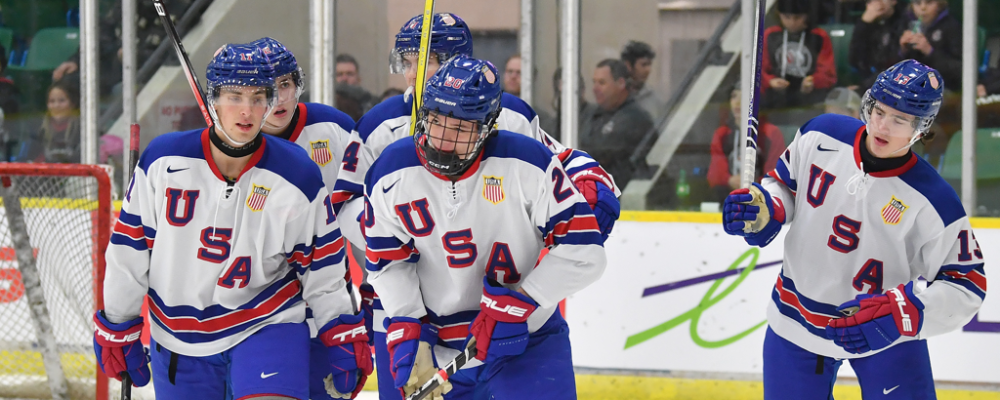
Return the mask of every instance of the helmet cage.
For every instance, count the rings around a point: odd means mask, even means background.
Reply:
[[[451,112],[445,114],[436,109],[432,110],[423,107],[418,113],[418,118],[414,136],[417,152],[425,168],[434,173],[450,177],[460,176],[477,160],[485,142],[496,130],[496,121],[500,112],[500,108],[486,116],[483,121],[472,121],[459,119]],[[442,133],[440,137],[431,134],[432,125],[437,126],[440,130],[434,129]],[[435,146],[434,142],[438,142],[440,147],[450,147],[453,151],[444,151]],[[467,139],[462,138],[464,132],[472,132]],[[467,124],[474,124],[470,129],[465,129]],[[453,120],[458,120],[458,127],[454,126]],[[431,112],[435,113],[433,122],[431,118]]]

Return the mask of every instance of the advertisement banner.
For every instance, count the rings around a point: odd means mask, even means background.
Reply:
[[[609,263],[606,272],[598,282],[567,299],[567,319],[570,324],[575,366],[589,368],[702,373],[708,376],[742,374],[761,375],[763,359],[762,349],[766,323],[766,310],[776,278],[781,268],[784,232],[764,249],[749,246],[740,238],[725,234],[720,222],[703,222],[649,222],[619,221],[606,245]],[[928,339],[936,381],[1000,384],[1000,296],[988,296],[978,316],[963,329]],[[991,276],[991,249],[1000,248],[1000,229],[987,229],[974,223],[976,237],[985,254],[987,275]],[[840,371],[841,376],[854,376],[846,361]]]

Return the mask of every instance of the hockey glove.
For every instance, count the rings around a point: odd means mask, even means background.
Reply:
[[[390,368],[394,381],[394,386],[400,389],[404,398],[408,397],[436,374],[438,369],[433,352],[433,347],[438,341],[438,329],[429,324],[423,324],[417,319],[405,317],[396,317],[385,320],[387,330],[386,339],[391,361]],[[447,383],[434,390],[428,398],[433,400],[443,399],[443,395],[451,390],[451,383]]]
[[[860,295],[837,308],[847,316],[831,320],[826,328],[826,336],[850,353],[860,354],[888,347],[902,336],[916,337],[922,325],[924,307],[921,301],[915,297],[912,291],[912,282],[888,290],[886,294],[871,295],[867,294]]]
[[[470,327],[470,332],[476,340],[477,353],[476,358],[485,362],[491,362],[502,356],[512,356],[522,354],[526,349],[529,339],[527,320],[538,306],[536,302],[522,294],[501,286],[496,282],[484,277],[484,285],[483,296],[480,304],[481,310]]]
[[[115,324],[106,319],[102,311],[98,311],[93,318],[96,325],[94,340],[94,347],[97,360],[102,371],[108,376],[120,380],[127,373],[135,386],[142,387],[149,383],[151,378],[147,354],[140,341],[139,341],[144,322],[141,316],[119,324]]]
[[[361,299],[360,309],[365,317],[365,326],[369,335],[369,345],[372,346],[374,345],[373,321],[374,317],[374,303],[376,295],[372,286],[368,284],[362,284],[359,288],[359,292]]]
[[[731,235],[742,236],[748,244],[761,247],[767,246],[778,234],[785,219],[784,208],[779,199],[775,201],[765,189],[758,183],[753,183],[751,187],[734,190],[726,197],[723,209],[723,223],[725,232]],[[744,227],[749,227],[749,232],[744,231]]]
[[[328,393],[335,398],[353,399],[360,392],[373,369],[371,349],[368,344],[368,331],[365,326],[365,316],[363,311],[358,315],[344,314],[328,323],[319,330],[318,337],[328,348],[332,374],[332,384],[326,385]]]
[[[620,214],[620,203],[614,192],[600,180],[593,176],[589,175],[584,175],[577,178],[573,183],[585,198],[592,209],[598,223],[603,239],[606,240]]]

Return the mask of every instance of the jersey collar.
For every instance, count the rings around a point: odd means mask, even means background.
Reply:
[[[293,143],[295,143],[303,130],[306,122],[307,116],[307,106],[303,103],[298,103],[297,105],[298,119],[290,136],[288,140]]]
[[[868,175],[881,178],[884,177],[895,177],[901,175],[911,169],[917,162],[917,155],[911,155],[910,159],[903,165],[897,168],[884,171],[874,172],[868,173]],[[861,159],[860,146],[866,145],[860,141],[866,128],[863,124],[856,133],[854,144],[854,159],[856,168],[862,171],[861,164]]]
[[[206,128],[201,135],[201,140],[203,147],[204,156],[215,176],[220,180],[226,183],[227,181],[218,168],[211,153],[211,144],[209,136],[209,128]],[[260,147],[252,154],[250,159],[239,175],[236,178],[237,182],[241,176],[256,165],[262,157],[265,151],[267,143],[267,135],[261,134],[261,139],[262,141]]]

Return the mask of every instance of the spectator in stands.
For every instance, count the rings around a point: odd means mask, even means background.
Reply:
[[[723,123],[715,132],[712,139],[710,151],[711,159],[707,175],[708,182],[714,193],[716,199],[724,199],[731,191],[739,188],[740,184],[739,170],[742,164],[740,156],[743,135],[740,128],[742,119],[744,115],[741,105],[741,91],[738,81],[731,92],[729,103],[729,112],[722,118]],[[786,147],[782,132],[774,125],[761,118],[759,125],[758,148],[755,177],[759,183],[764,174],[774,169],[780,156]]]
[[[404,94],[403,90],[398,88],[390,87],[383,92],[379,98],[379,103],[380,103],[391,97]]]
[[[778,0],[777,5],[781,24],[766,29],[764,33],[762,68],[762,85],[764,89],[762,104],[764,108],[779,108],[814,105],[823,101],[828,91],[836,84],[837,76],[833,53],[832,43],[826,31],[818,27],[812,27],[809,18],[809,9],[808,0]]]
[[[365,105],[359,100],[365,98],[365,94],[364,90],[357,86],[343,84],[335,86],[335,107],[349,116],[356,122],[365,114]]]
[[[625,187],[634,172],[629,159],[644,135],[652,129],[653,123],[649,114],[640,107],[629,93],[627,81],[628,77],[628,69],[622,61],[615,59],[606,59],[598,63],[593,75],[593,92],[597,106],[592,113],[586,115],[580,130],[580,148],[591,154],[613,176],[620,187]]]
[[[555,112],[555,115],[539,114],[539,121],[541,129],[558,141],[562,142],[561,131],[561,102],[562,80],[562,70],[559,66],[553,75],[552,79],[554,94],[551,104]],[[582,75],[578,75],[579,110],[578,113],[579,120],[578,129],[582,128],[586,119],[595,112],[596,106],[586,101],[585,95],[586,91],[585,86],[585,81]]]
[[[902,60],[899,51],[899,35],[906,27],[906,5],[903,1],[891,0],[867,0],[861,18],[855,25],[852,38],[849,47],[849,65],[858,74],[860,81],[858,86],[853,89],[862,92],[871,87],[880,72]]]
[[[899,42],[901,49],[900,54],[903,59],[912,58],[938,70],[944,78],[946,88],[957,89],[961,81],[962,53],[962,27],[960,22],[950,15],[947,0],[912,0],[907,16],[908,24],[906,29],[900,35]]]
[[[47,111],[41,126],[36,135],[23,141],[17,160],[23,162],[77,163],[81,163],[80,144],[80,129],[79,88],[63,79],[54,83],[48,89]]]
[[[376,104],[374,95],[365,90],[361,86],[361,80],[359,64],[355,58],[349,54],[338,54],[335,60],[335,79],[338,92],[341,87],[345,87],[344,92],[338,95],[348,96],[358,103],[362,110],[362,114],[367,111]]]
[[[656,55],[648,43],[630,40],[622,50],[620,56],[630,74],[629,87],[630,92],[639,106],[649,114],[654,120],[658,119],[663,110],[664,103],[653,90],[652,86],[647,84],[651,71],[651,64]]]
[[[856,92],[844,87],[839,87],[831,90],[825,101],[825,113],[839,114],[859,119],[860,115],[861,97]]]
[[[5,118],[10,118],[19,112],[19,102],[20,92],[12,80],[8,79],[6,74],[6,70],[8,63],[7,50],[0,44],[0,110],[2,110]]]
[[[521,58],[520,54],[514,54],[506,60],[503,79],[503,88],[504,92],[520,97],[521,91],[521,75],[522,71],[521,66]]]

